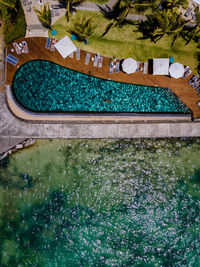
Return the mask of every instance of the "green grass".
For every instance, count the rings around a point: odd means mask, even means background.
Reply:
[[[106,36],[102,37],[100,35],[104,32],[106,25],[110,22],[104,18],[102,14],[98,12],[86,11],[82,11],[80,10],[73,15],[70,20],[68,24],[65,17],[59,19],[52,27],[52,28],[57,30],[58,33],[56,37],[60,39],[66,35],[71,36],[66,32],[67,26],[72,26],[74,22],[77,22],[80,18],[81,15],[90,16],[92,17],[94,22],[97,26],[95,30],[93,35],[89,39],[89,44],[85,45],[82,43],[75,41],[74,40],[74,44],[82,49],[92,52],[101,54],[105,56],[120,58],[121,59],[129,57],[132,57],[137,60],[142,61],[147,61],[148,59],[157,58],[168,57],[173,56],[176,62],[179,62],[185,65],[189,65],[194,72],[197,65],[197,61],[195,57],[195,54],[197,50],[197,46],[194,42],[190,42],[186,47],[185,42],[181,37],[176,41],[174,46],[175,47],[171,48],[171,39],[167,36],[163,38],[157,43],[155,44],[148,39],[142,39],[142,34],[136,30],[136,27],[131,25],[126,25],[121,28],[112,28]],[[51,34],[49,34],[52,38]]]

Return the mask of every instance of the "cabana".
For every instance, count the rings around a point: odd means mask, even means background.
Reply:
[[[169,75],[169,58],[154,58],[153,61],[153,75]]]
[[[138,67],[137,63],[134,59],[130,58],[128,58],[124,60],[122,64],[122,67],[123,71],[127,73],[128,74],[134,73],[137,69]]]
[[[66,36],[64,37],[55,44],[55,47],[59,53],[60,53],[63,58],[65,58],[73,52],[76,51],[77,48],[73,43],[68,36]]]
[[[181,64],[176,62],[176,63],[171,64],[169,70],[170,76],[177,79],[178,78],[183,77],[185,70],[184,71],[184,66]]]

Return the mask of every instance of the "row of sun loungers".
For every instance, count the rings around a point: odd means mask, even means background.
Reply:
[[[22,53],[27,53],[29,52],[27,43],[26,41],[22,41],[22,42],[18,44],[19,43],[14,42],[13,45],[14,48],[17,55],[21,54]],[[16,66],[19,60],[19,59],[14,56],[10,54],[8,54],[7,58],[6,56],[6,61],[11,64],[15,66]]]
[[[14,41],[13,46],[17,54],[18,55],[22,53],[28,53],[29,52],[27,42],[26,41],[22,41],[22,43],[19,43],[19,44],[15,42]]]
[[[45,48],[47,49],[51,49],[49,50],[54,51],[55,49],[55,44],[57,41],[58,40],[54,38],[52,39],[49,37],[47,37]]]

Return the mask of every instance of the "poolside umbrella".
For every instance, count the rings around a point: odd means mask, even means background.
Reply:
[[[128,74],[134,73],[138,67],[137,64],[137,63],[134,59],[130,58],[128,58],[124,60],[122,64],[122,67],[123,71],[127,73]]]
[[[184,66],[182,64],[178,63],[175,63],[171,64],[171,65],[169,69],[170,76],[174,78],[179,78],[183,76],[184,72]]]
[[[68,36],[63,37],[60,41],[56,42],[55,47],[59,53],[60,53],[63,58],[65,58],[73,52],[77,50],[76,46],[73,43]]]

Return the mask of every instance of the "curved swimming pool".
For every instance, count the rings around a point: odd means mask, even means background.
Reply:
[[[74,71],[58,65],[52,62],[41,60],[37,60],[27,62],[17,70],[13,80],[13,93],[20,105],[33,112],[75,112],[124,113],[180,113],[187,114],[192,112],[170,89],[166,88],[138,85],[105,80]]]

